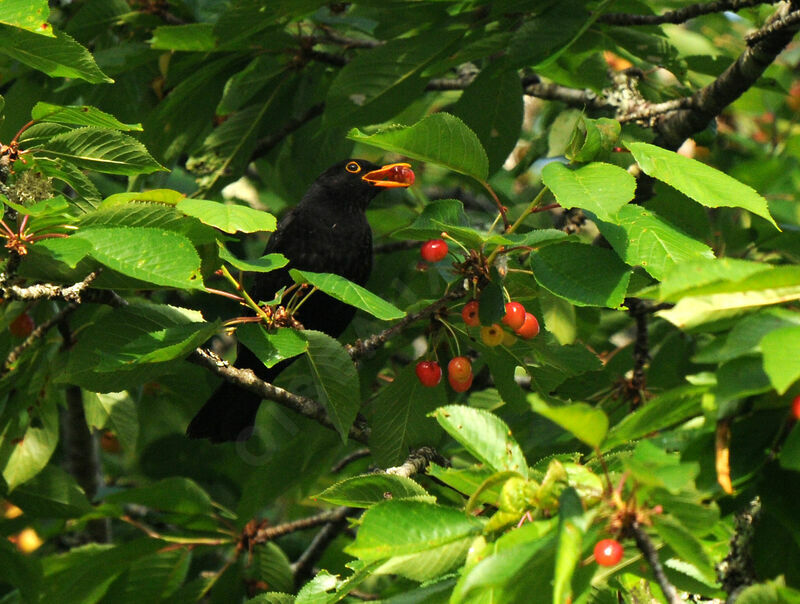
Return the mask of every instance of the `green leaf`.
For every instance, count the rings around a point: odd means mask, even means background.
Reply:
[[[214,31],[214,25],[210,23],[189,23],[191,24],[160,26],[155,28],[152,39],[150,40],[151,48],[159,50],[188,51],[209,52],[216,49],[217,41]]]
[[[258,578],[265,582],[271,589],[281,592],[294,592],[294,576],[290,561],[282,549],[273,542],[267,542],[257,549],[256,559],[258,571]]]
[[[367,510],[362,517],[361,524],[355,540],[345,551],[363,560],[369,561],[421,552],[449,544],[480,533],[483,526],[483,522],[459,510],[430,503],[402,500],[395,500],[380,503]]]
[[[715,363],[729,361],[739,357],[755,354],[762,352],[761,339],[774,330],[800,325],[800,317],[796,313],[784,309],[777,308],[749,315],[736,322],[730,331],[719,336],[714,340],[696,352],[692,358],[692,362],[700,364]]]
[[[270,368],[283,360],[297,356],[304,353],[308,350],[308,343],[298,331],[290,328],[278,328],[274,332],[268,331],[261,325],[251,323],[242,325],[236,329],[236,334],[239,341],[255,354],[266,367]]]
[[[65,106],[52,104],[40,101],[31,109],[31,119],[41,122],[46,122],[70,124],[84,126],[91,126],[108,129],[124,131],[142,131],[142,124],[126,124],[118,120],[113,116],[94,107],[86,105],[79,105]]]
[[[667,452],[659,446],[648,440],[643,440],[638,443],[631,456],[623,460],[623,464],[635,479],[647,485],[663,487],[669,491],[675,493],[690,485],[701,469],[697,462],[681,463],[679,454]]]
[[[91,427],[98,429],[110,429],[118,438],[122,448],[126,452],[135,452],[139,433],[139,424],[140,420],[136,403],[128,393],[124,391],[113,393],[84,393],[84,407],[87,424]]]
[[[650,144],[639,142],[634,142],[625,144],[644,172],[653,177],[673,187],[697,202],[707,207],[740,207],[760,216],[778,228],[769,211],[766,200],[753,189],[728,175],[698,161]]]
[[[288,68],[284,62],[274,56],[265,54],[256,57],[241,71],[229,78],[225,85],[222,97],[217,107],[217,114],[226,115],[243,108],[253,97],[262,92],[272,79],[282,74]]]
[[[573,602],[571,581],[576,568],[580,561],[583,537],[586,530],[586,523],[583,518],[583,506],[577,492],[571,487],[567,487],[559,498],[559,522],[558,543],[556,553],[553,588],[553,603],[569,603]]]
[[[468,226],[468,220],[461,200],[451,199],[433,201],[425,205],[422,211],[416,218],[412,224],[393,233],[393,237],[400,239],[413,239],[423,241],[441,236],[442,225],[449,225]]]
[[[603,411],[585,403],[576,403],[560,406],[550,405],[538,395],[534,393],[527,396],[534,411],[557,424],[583,442],[594,448],[599,448],[603,441],[608,429],[608,418]]]
[[[786,469],[796,471],[800,471],[800,424],[795,424],[782,446],[779,456],[780,466]]]
[[[437,164],[482,181],[487,178],[489,169],[488,158],[476,134],[459,119],[446,113],[440,112],[424,118],[412,126],[393,126],[370,135],[363,133],[356,129],[350,131],[348,138],[364,144],[426,162]]]
[[[537,283],[552,293],[569,301],[578,306],[603,306],[617,309],[622,303],[626,293],[631,271],[613,251],[604,248],[568,241],[548,245],[531,254],[531,266]]]
[[[0,583],[16,587],[20,591],[15,601],[30,602],[39,602],[39,591],[42,579],[41,562],[36,558],[25,555],[16,549],[7,538],[0,540]],[[5,600],[12,600],[6,596]],[[18,599],[21,594],[22,600]]]
[[[433,414],[441,426],[472,455],[496,471],[507,470],[517,472],[525,478],[528,478],[528,466],[521,448],[513,438],[510,429],[500,418],[486,410],[457,405],[450,405],[437,409]]]
[[[499,170],[519,139],[523,116],[523,97],[519,74],[502,59],[488,64],[465,90],[455,105],[450,108],[453,115],[462,119],[479,138],[490,162],[488,173],[492,174]]]
[[[324,406],[334,426],[344,442],[346,442],[349,430],[358,412],[361,402],[358,374],[349,355],[337,341],[324,333],[312,330],[305,330],[299,333],[309,343],[305,354],[310,377],[312,378],[318,401]]]
[[[779,394],[784,394],[794,382],[800,379],[800,326],[793,326],[774,330],[763,337],[760,344],[763,355],[763,367],[773,385]]]
[[[135,202],[150,202],[172,206],[176,206],[179,202],[185,198],[184,194],[171,189],[151,189],[151,190],[139,192],[126,192],[113,194],[105,198],[102,202],[101,210],[107,210],[115,206],[125,205]],[[132,212],[132,209],[126,207],[125,212]]]
[[[104,601],[120,604],[134,604],[138,602],[155,602],[167,599],[174,601],[169,597],[185,579],[189,569],[192,553],[187,549],[171,550],[167,549],[133,562],[128,569],[113,582],[104,597]]]
[[[237,269],[246,272],[270,272],[282,268],[288,264],[288,259],[280,253],[271,253],[254,260],[244,260],[237,258],[232,254],[220,242],[219,249],[219,255],[221,259],[230,264]]]
[[[578,0],[564,0],[559,2],[547,4],[517,30],[509,45],[509,53],[515,65],[535,68],[547,66],[555,61],[594,21],[598,15],[593,16],[587,12],[583,3]]]
[[[685,421],[701,413],[701,397],[707,388],[695,386],[685,386],[667,392],[648,401],[646,405],[627,415],[610,430],[603,449],[608,450],[618,445],[664,429]]]
[[[10,491],[31,479],[44,469],[58,445],[59,430],[58,411],[55,401],[45,399],[26,414],[21,432],[15,433],[11,431],[17,427],[17,422],[10,422],[0,434],[0,441],[5,440],[12,448],[9,456],[5,459],[5,446],[0,449],[0,464],[3,464],[2,475]],[[14,438],[22,439],[13,443]]]
[[[334,504],[353,507],[368,508],[387,499],[395,500],[428,498],[433,499],[424,488],[411,479],[402,476],[387,474],[369,474],[348,478],[329,487],[315,497]]]
[[[106,173],[131,176],[165,170],[148,152],[144,145],[130,136],[117,131],[87,126],[55,136],[38,148],[36,152],[46,156],[67,160],[81,168]]]
[[[338,300],[367,312],[379,319],[387,321],[404,317],[405,312],[362,287],[338,275],[331,273],[316,273],[291,269],[290,274],[296,283],[309,283],[323,292]]]
[[[128,276],[158,285],[188,289],[197,289],[203,287],[200,271],[200,258],[189,239],[175,232],[149,228],[135,228],[123,227],[117,228],[93,227],[82,229],[73,237],[89,242],[92,247],[90,255],[108,267]]]
[[[247,206],[229,203],[225,203],[191,198],[183,198],[177,205],[177,209],[187,215],[196,217],[202,222],[231,234],[238,232],[250,233],[264,231],[274,231],[276,226],[276,218],[265,211],[256,210]]]
[[[706,259],[692,261],[675,267],[668,268],[658,290],[660,295],[659,299],[677,302],[682,297],[707,286],[718,285],[723,282],[733,282],[740,281],[754,274],[771,270],[773,266],[760,262],[749,261],[732,258],[721,258],[712,260]]]
[[[100,70],[89,51],[64,32],[56,30],[54,37],[40,35],[5,25],[0,24],[0,53],[4,54],[52,77],[79,78],[91,83],[112,83],[113,81]]]
[[[539,304],[541,308],[545,329],[555,337],[561,346],[574,343],[577,336],[577,321],[575,307],[567,301],[562,298],[553,295],[545,289],[541,289],[539,295]]]
[[[435,36],[423,35],[395,40],[361,53],[341,69],[329,88],[325,107],[324,122],[330,125],[345,126],[383,122],[402,111],[412,99],[422,95],[427,81],[420,76],[423,69],[462,36],[462,32],[446,31],[439,30]]]
[[[119,505],[136,504],[157,510],[187,515],[212,515],[215,511],[215,507],[209,495],[196,483],[188,478],[176,477],[164,479],[150,485],[139,487],[124,489],[106,496],[105,503]]]
[[[50,464],[32,479],[21,485],[6,497],[10,501],[22,509],[25,513],[37,518],[76,518],[88,513],[93,509],[84,492],[78,485],[72,476],[57,466]]]
[[[800,266],[778,266],[757,272],[743,279],[735,281],[723,281],[682,293],[682,297],[672,309],[661,311],[657,314],[682,329],[688,329],[708,322],[730,317],[763,306],[772,305],[800,299]]]
[[[610,222],[598,221],[597,226],[619,256],[629,265],[641,266],[656,279],[662,279],[667,271],[676,265],[703,258],[713,259],[714,255],[710,247],[693,238],[653,213],[637,205],[626,205],[618,213],[615,219]]]
[[[3,0],[1,4],[0,17],[0,23],[24,29],[39,34],[43,34],[49,36],[53,35],[52,28],[47,21],[49,14],[49,6],[47,0]]]
[[[379,467],[384,468],[400,463],[407,455],[411,448],[435,441],[441,433],[438,427],[428,414],[448,401],[443,382],[433,388],[422,386],[415,374],[414,363],[410,363],[397,374],[392,382],[380,390],[367,409],[370,431],[369,446],[376,463]]]
[[[653,516],[653,524],[656,531],[666,544],[670,546],[681,559],[694,566],[708,583],[713,586],[716,582],[716,577],[712,563],[699,540],[688,530],[676,520],[669,516]]]
[[[70,206],[66,199],[61,195],[33,203],[34,204],[28,206],[12,202],[2,195],[0,195],[0,201],[22,214],[37,217],[41,217],[66,214]]]
[[[634,197],[636,185],[634,177],[620,167],[600,162],[592,163],[573,170],[554,160],[545,166],[542,172],[543,183],[552,191],[560,205],[567,209],[578,207],[593,213],[602,220],[612,219]]]
[[[220,321],[209,323],[201,322],[175,326],[162,329],[144,334],[134,339],[121,348],[105,355],[100,363],[95,368],[96,372],[115,371],[139,364],[156,363],[164,362],[183,357],[207,340],[219,329]]]
[[[470,548],[474,541],[474,537],[470,536],[420,553],[393,557],[382,564],[374,571],[377,575],[385,574],[398,575],[419,582],[427,582],[441,577],[463,565],[465,559]]]

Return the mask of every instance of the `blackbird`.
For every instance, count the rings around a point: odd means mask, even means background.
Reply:
[[[380,166],[358,158],[337,163],[322,173],[310,187],[299,203],[280,220],[265,249],[265,253],[282,253],[290,262],[285,268],[257,275],[250,295],[255,300],[271,300],[280,289],[293,283],[288,271],[292,268],[316,272],[335,273],[363,286],[368,281],[372,266],[372,233],[365,214],[369,202],[385,188],[407,187],[414,183],[414,174],[408,164],[398,163]],[[212,443],[246,439],[251,435],[261,398],[228,382],[223,382],[190,422],[186,432],[189,438],[208,438]],[[320,292],[315,292],[300,307],[295,316],[305,328],[321,331],[333,337],[339,337],[356,313],[354,308]],[[292,360],[284,361],[269,369],[248,349],[240,344],[236,367],[252,369],[259,378],[271,382]]]

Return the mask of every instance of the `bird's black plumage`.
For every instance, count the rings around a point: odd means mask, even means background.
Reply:
[[[280,220],[266,247],[265,253],[281,253],[290,260],[286,268],[258,275],[250,294],[254,300],[271,300],[279,289],[292,283],[288,270],[292,268],[317,272],[335,273],[361,285],[367,282],[372,268],[372,236],[365,212],[371,200],[387,186],[407,186],[413,182],[413,172],[402,163],[381,167],[370,162],[350,159],[336,164],[321,174],[310,187],[299,203]],[[187,429],[189,438],[209,438],[213,443],[247,438],[251,432],[260,401],[259,397],[225,381],[193,418]],[[340,336],[352,319],[356,309],[317,291],[302,304],[296,316],[306,329],[320,330],[333,337]],[[291,361],[283,362],[270,369],[266,368],[250,350],[240,345],[236,367],[252,369],[262,380],[272,381]],[[373,174],[392,180],[364,179],[368,174]]]

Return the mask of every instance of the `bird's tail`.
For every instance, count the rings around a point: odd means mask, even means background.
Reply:
[[[222,383],[193,418],[187,428],[186,433],[189,438],[196,439],[206,438],[215,443],[240,440],[246,440],[252,433],[256,416],[261,398],[257,395],[242,389],[227,381]]]

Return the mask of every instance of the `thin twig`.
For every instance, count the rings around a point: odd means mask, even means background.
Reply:
[[[361,511],[343,506],[334,511],[339,517],[331,521],[317,533],[311,543],[296,561],[291,565],[294,576],[295,585],[299,587],[311,577],[315,563],[320,559],[329,545],[347,526],[347,516]]]
[[[457,287],[418,312],[409,314],[392,326],[363,340],[359,339],[352,343],[345,346],[353,361],[371,352],[384,345],[388,340],[404,330],[408,326],[420,319],[434,314],[450,302],[465,296],[468,292],[461,287]]]
[[[434,462],[443,467],[447,462],[434,448],[425,446],[427,447],[421,447],[413,451],[402,465],[385,469],[386,474],[401,476],[408,478],[414,474],[420,473],[424,472],[430,463]]]
[[[371,455],[370,449],[366,448],[362,448],[352,452],[340,460],[332,466],[330,472],[333,473],[337,473],[343,470],[348,465],[353,462]]]
[[[800,22],[800,10],[796,10],[788,14],[771,22],[755,32],[748,35],[745,39],[749,47],[764,39],[775,34],[784,29],[791,27]]]
[[[260,528],[250,539],[250,544],[262,544],[292,533],[314,527],[339,521],[345,517],[350,508],[344,506],[334,510],[307,517],[277,525]]]
[[[19,359],[22,354],[47,332],[50,328],[64,320],[79,306],[76,303],[72,302],[68,304],[52,317],[35,328],[26,338],[26,339],[13,349],[11,351],[6,358],[0,371],[0,378],[6,375],[12,368]]]
[[[683,23],[691,19],[704,15],[729,11],[735,11],[763,4],[774,4],[776,0],[717,0],[712,2],[690,5],[672,11],[668,11],[660,15],[646,15],[622,13],[609,13],[599,16],[598,22],[614,25],[638,25],[677,24]]]
[[[659,559],[655,547],[644,529],[638,521],[634,521],[631,525],[635,540],[639,549],[652,568],[654,576],[669,604],[681,604],[681,601],[674,586],[668,580]]]
[[[260,379],[249,369],[241,369],[234,367],[223,361],[208,351],[198,348],[189,356],[187,360],[207,369],[221,378],[261,397],[276,402],[289,409],[303,416],[316,421],[328,428],[335,430],[334,424],[321,404],[309,398],[297,395]],[[348,436],[354,440],[366,444],[369,436],[369,429],[355,425],[350,428]]]

